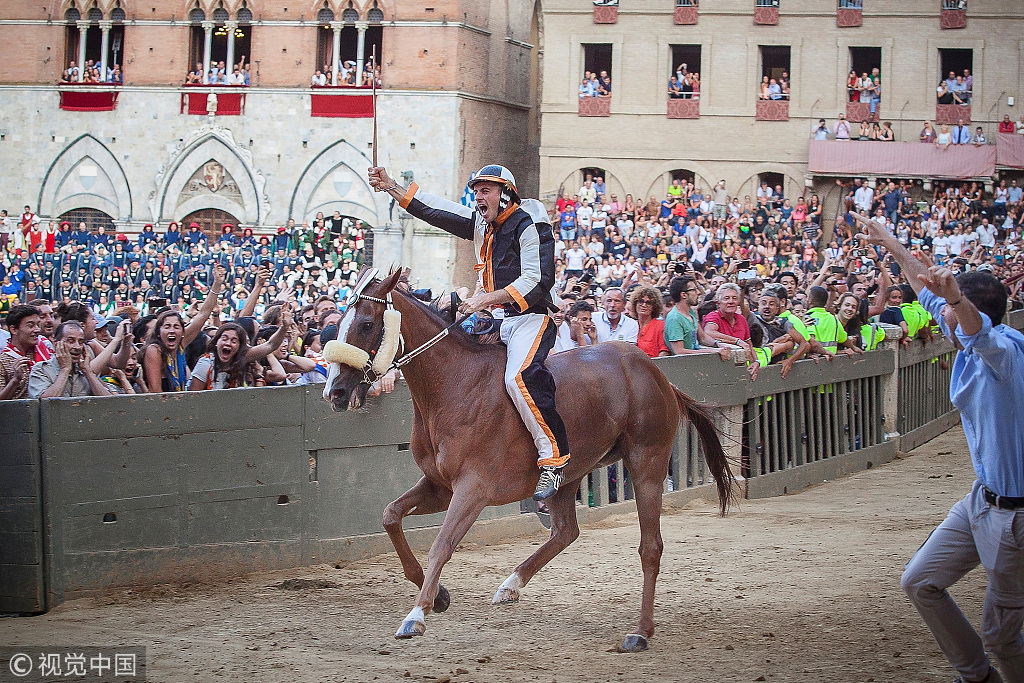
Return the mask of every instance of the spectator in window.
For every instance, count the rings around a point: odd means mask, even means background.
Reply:
[[[851,69],[849,73],[847,81],[848,101],[851,102],[858,102],[860,98],[860,92],[859,85],[860,81],[855,70]]]
[[[123,83],[123,75],[119,65],[118,64],[114,64],[111,70],[108,78],[108,82],[119,85]]]
[[[28,391],[29,398],[49,398],[91,396],[107,396],[112,394],[92,369],[89,361],[84,330],[77,321],[68,321],[60,324],[54,332],[55,351],[53,355],[46,361],[35,363],[30,373]]]
[[[770,100],[779,100],[783,99],[783,94],[782,89],[778,82],[774,79],[770,79],[768,92]]]
[[[316,87],[322,87],[327,85],[327,79],[325,75],[318,69],[314,74],[311,79],[311,86]]]
[[[235,65],[231,74],[226,77],[226,85],[230,85],[245,86],[245,78],[239,65]]]
[[[639,286],[631,294],[627,312],[637,321],[638,327],[637,345],[651,357],[669,356],[670,352],[664,338],[664,320],[660,319],[664,307],[661,294],[654,286]]]
[[[758,98],[762,100],[766,100],[770,99],[770,85],[769,78],[766,74],[762,79],[759,89],[759,93]]]
[[[672,99],[676,99],[683,98],[682,90],[676,76],[671,76],[668,86],[668,96]]]
[[[930,121],[925,121],[924,126],[919,135],[920,142],[925,143],[932,144],[935,142],[937,135]]]
[[[10,307],[7,313],[6,321],[10,337],[0,356],[0,400],[21,399],[28,397],[28,383],[31,370],[35,364],[49,360],[51,356],[51,351],[40,335],[41,325],[39,309],[30,305],[15,305]]]
[[[1003,118],[1000,122],[998,126],[998,133],[1005,134],[1011,134],[1015,132],[1015,127],[1013,122],[1008,114],[1004,114]]]
[[[600,97],[610,97],[612,89],[611,81],[607,71],[602,70],[598,79],[597,94]]]
[[[867,72],[863,72],[861,76],[857,80],[856,86],[858,93],[858,102],[863,103],[870,103],[871,99],[871,95],[874,85]]]
[[[937,148],[944,150],[948,148],[952,142],[952,136],[946,124],[943,124],[936,138],[934,143]]]
[[[970,98],[967,92],[967,88],[962,76],[957,76],[952,84],[946,84],[949,91],[953,98],[953,103],[961,105],[965,105],[970,103]]]
[[[836,140],[850,140],[851,128],[849,122],[847,121],[844,113],[840,113],[837,118],[833,133]]]
[[[951,144],[957,145],[970,143],[971,139],[971,132],[968,126],[965,125],[963,119],[958,119],[957,124],[951,132]]]
[[[954,96],[949,87],[946,81],[942,81],[936,89],[937,97],[937,104],[944,105],[954,104]]]

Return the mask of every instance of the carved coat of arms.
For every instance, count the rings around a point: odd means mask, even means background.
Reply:
[[[205,184],[211,192],[215,193],[223,186],[225,177],[225,171],[222,165],[215,161],[209,161],[204,165],[203,169]]]

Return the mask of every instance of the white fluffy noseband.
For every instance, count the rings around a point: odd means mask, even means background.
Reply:
[[[401,314],[398,310],[390,309],[385,311],[383,315],[384,329],[381,344],[371,366],[372,371],[378,375],[382,375],[387,372],[398,352],[401,339]],[[362,369],[366,367],[370,357],[368,352],[341,340],[331,340],[324,346],[323,353],[324,359],[330,363],[338,363],[358,369]]]

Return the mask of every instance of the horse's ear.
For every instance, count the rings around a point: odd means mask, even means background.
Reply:
[[[381,287],[382,287],[381,292],[385,294],[392,292],[397,285],[403,274],[403,270],[399,268],[392,271],[383,281]]]

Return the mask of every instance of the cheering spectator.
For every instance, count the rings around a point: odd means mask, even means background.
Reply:
[[[664,337],[664,322],[661,318],[663,307],[662,294],[652,286],[640,286],[633,290],[629,300],[628,311],[630,317],[636,320],[638,325],[637,345],[651,357],[667,356],[671,354]]]
[[[29,398],[47,398],[93,396],[108,396],[112,394],[92,369],[89,362],[84,330],[78,322],[68,321],[60,324],[54,332],[53,340],[55,347],[53,355],[48,360],[35,363],[30,372],[28,391]]]

